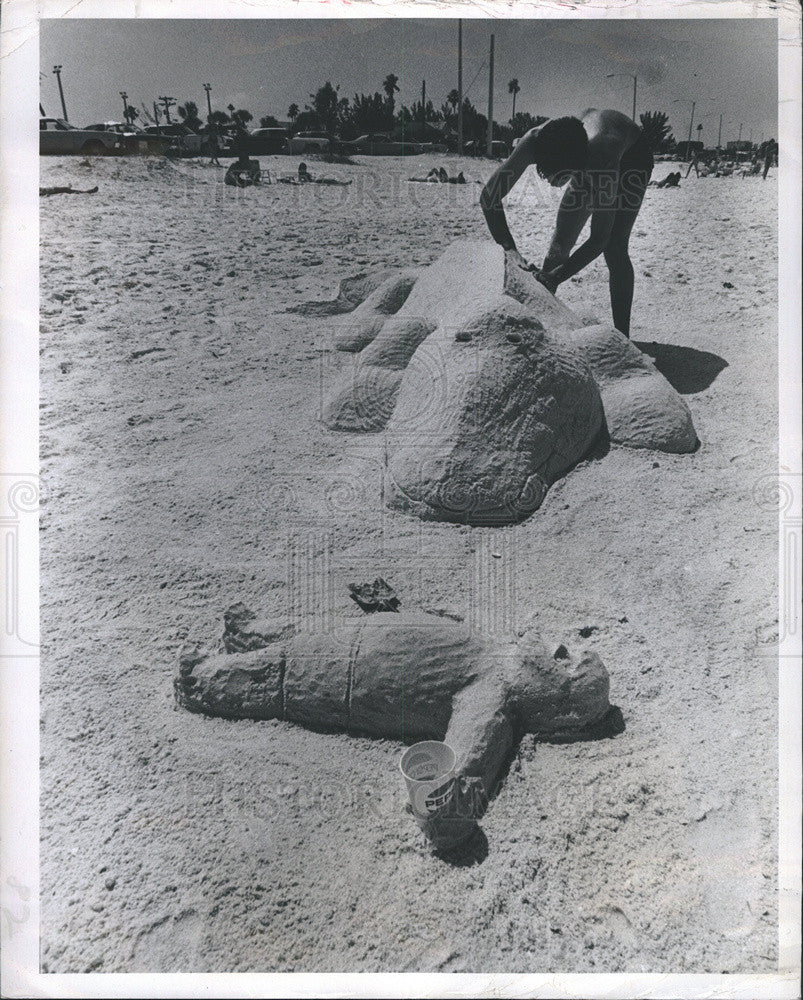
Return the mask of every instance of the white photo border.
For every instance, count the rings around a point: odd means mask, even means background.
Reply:
[[[35,637],[4,633],[0,638],[0,934],[2,938],[2,990],[5,997],[374,996],[687,998],[717,997],[782,1000],[800,996],[801,746],[801,625],[798,610],[801,574],[801,27],[800,5],[794,0],[676,0],[601,0],[568,4],[553,0],[513,4],[492,0],[481,4],[418,0],[333,0],[323,3],[307,0],[52,0],[3,0],[0,39],[0,247],[0,473],[17,488],[17,503],[29,506],[38,500],[38,126],[39,20],[45,18],[271,18],[460,17],[614,19],[777,17],[779,44],[779,235],[779,493],[789,496],[790,504],[779,503],[780,683],[779,755],[780,849],[779,972],[765,975],[727,975],[281,974],[39,974],[39,667]],[[38,608],[38,553],[35,541],[19,553],[28,570],[16,596],[20,607]]]

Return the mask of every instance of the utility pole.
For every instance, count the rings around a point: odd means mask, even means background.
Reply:
[[[717,146],[718,150],[721,149],[722,128],[723,120],[723,114],[720,114],[719,119],[719,125],[718,142]]]
[[[58,84],[62,107],[64,120],[68,121],[67,112],[61,78],[62,65],[57,65],[53,67],[53,74],[56,75]]]
[[[488,120],[487,145],[487,156],[491,157],[492,153],[493,131],[493,95],[494,73],[494,34],[491,34],[490,39],[489,72]]]
[[[157,126],[159,125],[160,121],[160,115],[157,103],[154,101],[153,103],[154,119]]]
[[[692,132],[696,102],[692,100],[692,106],[688,137],[687,144],[687,160],[691,160],[691,151],[690,146],[691,142]]]
[[[120,95],[123,101],[124,109],[124,114],[123,116],[125,121],[128,122],[128,112],[127,97],[127,93],[120,91]]]
[[[422,112],[422,141],[423,141],[425,129],[426,117],[426,111],[425,107],[426,103],[426,81],[422,79],[422,96],[421,100]]]
[[[637,77],[635,74],[633,77],[633,103],[632,118],[635,123],[636,120],[636,106],[637,84]]]
[[[211,91],[211,85],[208,83],[204,83],[203,87],[206,92],[207,103],[208,107],[208,114],[210,118],[212,114],[210,93]]]
[[[169,111],[170,107],[176,103],[176,100],[171,97],[163,96],[159,96],[158,101],[164,104],[165,110],[165,115],[167,123],[171,122]]]
[[[742,133],[742,129],[743,123],[740,123],[739,128],[739,130],[738,141],[741,142]]]
[[[462,19],[458,19],[458,150],[458,155],[463,155],[463,93],[462,70]]]

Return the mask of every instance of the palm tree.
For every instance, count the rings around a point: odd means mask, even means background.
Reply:
[[[203,124],[198,114],[198,107],[196,103],[188,100],[185,104],[178,106],[178,114],[183,123],[193,131],[197,133]]]
[[[513,97],[512,114],[511,119],[515,117],[515,113],[516,96],[520,91],[520,86],[517,78],[512,78],[508,84],[508,91]]]
[[[645,138],[653,152],[660,152],[666,150],[673,140],[671,130],[668,121],[668,113],[660,111],[655,112],[645,112],[640,115],[641,126]]]
[[[390,72],[383,82],[383,89],[386,95],[387,102],[391,110],[391,115],[394,108],[394,94],[400,91],[398,84],[398,77],[394,74]]]
[[[288,119],[292,122],[294,122],[300,112],[300,110],[297,104],[293,103],[288,107],[287,113]]]

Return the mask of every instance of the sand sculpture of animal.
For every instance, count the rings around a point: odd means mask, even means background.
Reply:
[[[390,506],[434,519],[488,526],[515,523],[538,509],[551,483],[586,455],[604,431],[612,443],[679,453],[693,451],[698,443],[690,413],[683,399],[633,343],[609,325],[583,321],[490,241],[457,241],[425,271],[388,277],[349,316],[338,319],[335,348],[357,354],[354,364],[331,393],[321,413],[325,426],[337,431],[386,432],[387,498]]]
[[[188,642],[181,651],[174,687],[177,703],[190,711],[229,718],[282,719],[308,726],[410,741],[421,739],[445,740],[455,750],[459,775],[479,780],[491,791],[515,742],[525,733],[552,737],[577,731],[603,718],[609,711],[609,675],[595,652],[574,657],[561,645],[551,654],[539,635],[531,631],[516,639],[473,632],[467,624],[422,613],[378,613],[325,634],[301,634],[260,621],[241,604],[227,611],[221,653]]]

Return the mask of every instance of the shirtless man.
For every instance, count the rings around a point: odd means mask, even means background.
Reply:
[[[589,109],[579,119],[572,117],[554,119],[526,133],[508,159],[495,171],[483,189],[480,202],[492,237],[524,268],[534,271],[539,281],[553,293],[561,283],[572,277],[603,253],[609,272],[609,285],[614,326],[628,337],[635,276],[628,252],[630,235],[654,166],[652,153],[639,125],[618,111]],[[521,257],[507,224],[502,201],[528,166],[532,165],[555,188],[570,183],[561,201],[553,237],[541,271]],[[572,254],[572,250],[588,217],[592,217],[588,239]]]

